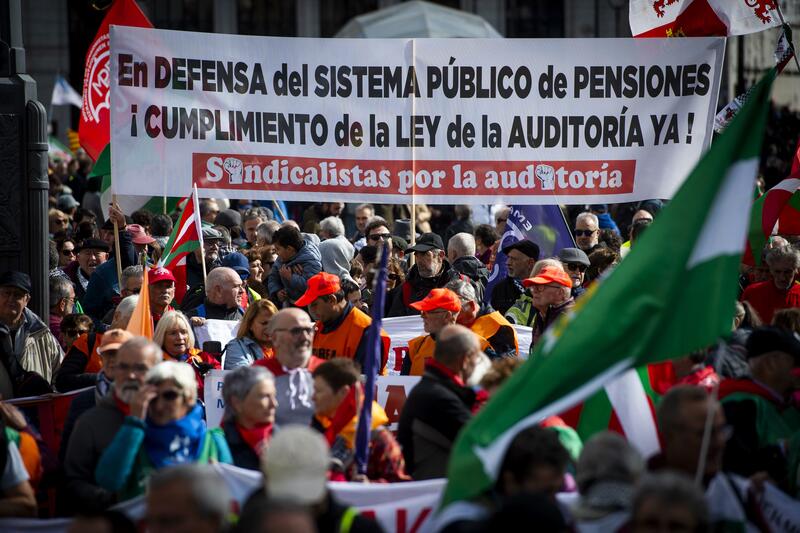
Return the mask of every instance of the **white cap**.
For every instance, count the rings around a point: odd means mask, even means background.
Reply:
[[[262,467],[266,480],[267,498],[305,505],[319,503],[325,498],[326,490],[327,474],[330,462],[328,443],[318,431],[302,426],[289,426],[280,430],[271,440],[262,457]]]

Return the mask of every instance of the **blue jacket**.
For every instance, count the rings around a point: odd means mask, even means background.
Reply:
[[[224,364],[224,370],[232,370],[239,367],[252,365],[255,361],[263,358],[263,354],[262,347],[253,339],[249,337],[233,338],[225,347]]]
[[[281,290],[286,289],[290,301],[293,302],[301,297],[307,289],[307,280],[311,277],[319,273],[322,269],[321,255],[317,246],[309,239],[305,238],[304,244],[292,259],[285,264],[291,267],[297,265],[302,266],[302,275],[292,273],[290,280],[283,279],[280,275],[280,269],[283,265],[282,259],[277,258],[270,273],[268,280],[268,288],[270,296],[273,296]]]
[[[620,235],[619,229],[617,225],[609,213],[598,214],[598,224],[600,229],[609,229],[618,235]]]

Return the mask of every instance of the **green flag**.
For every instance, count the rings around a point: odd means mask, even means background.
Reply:
[[[747,103],[694,169],[676,195],[636,245],[633,251],[605,281],[589,290],[570,313],[562,317],[546,332],[529,360],[508,381],[460,434],[452,451],[442,506],[476,497],[493,486],[509,443],[519,431],[576,404],[627,370],[646,364],[678,357],[713,344],[721,336],[730,332],[737,292],[738,269],[746,235],[774,71],[757,83]]]

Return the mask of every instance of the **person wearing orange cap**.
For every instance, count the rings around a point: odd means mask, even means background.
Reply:
[[[298,307],[307,307],[311,316],[315,321],[315,331],[311,354],[318,359],[325,360],[336,358],[346,358],[354,360],[362,369],[368,349],[366,332],[372,321],[371,317],[351,304],[346,297],[338,276],[324,272],[320,272],[308,279],[306,292],[294,303]],[[385,369],[390,343],[390,337],[382,330],[381,374],[385,373]]]
[[[523,280],[523,286],[530,289],[532,300],[532,304],[535,309],[536,316],[533,322],[531,350],[549,326],[562,314],[574,305],[574,300],[571,295],[572,285],[572,279],[564,270],[553,266],[545,266],[536,276]]]
[[[444,327],[455,324],[462,307],[460,298],[452,290],[445,288],[432,289],[424,299],[409,305],[421,313],[425,335],[414,338],[409,341],[409,352],[403,361],[401,375],[411,375],[422,376],[425,370],[425,362],[433,356],[436,344],[436,337]],[[491,347],[488,341],[480,336],[479,341],[481,350],[485,351]]]

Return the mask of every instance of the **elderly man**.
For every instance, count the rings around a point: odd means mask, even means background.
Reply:
[[[263,213],[260,208],[252,208],[247,211],[242,218],[242,222],[243,228],[247,242],[243,248],[245,249],[249,249],[257,245],[257,229],[259,225],[267,221],[268,219],[267,215]]]
[[[574,300],[571,295],[572,280],[563,270],[553,267],[544,267],[536,276],[523,281],[523,286],[531,288],[532,305],[537,310],[532,326],[533,330],[532,335],[531,351],[548,327],[562,314],[574,305]]]
[[[130,409],[129,405],[143,386],[146,372],[162,360],[162,350],[158,345],[143,337],[135,337],[118,347],[116,360],[111,373],[113,377],[112,393],[98,400],[97,405],[85,413],[78,419],[68,443],[64,463],[64,469],[66,478],[64,494],[70,509],[76,512],[95,512],[106,508],[115,503],[115,495],[98,486],[94,476],[95,469],[102,453],[110,444]]]
[[[76,300],[74,288],[71,282],[66,278],[62,276],[50,277],[49,284],[49,315],[48,326],[51,332],[56,339],[60,339],[60,329],[63,318],[72,311]]]
[[[220,266],[209,272],[206,281],[204,302],[197,307],[186,312],[187,316],[193,317],[192,325],[201,325],[205,319],[238,320],[243,317],[244,311],[240,305],[245,289],[240,275],[232,268]],[[204,320],[195,320],[197,318]]]
[[[401,375],[423,375],[426,363],[434,355],[438,335],[446,326],[455,325],[462,307],[460,297],[448,288],[432,289],[428,296],[424,300],[410,304],[421,313],[425,335],[414,338],[409,341],[409,351],[403,362]],[[479,337],[479,347],[483,350],[490,349],[490,345],[486,339]]]
[[[210,271],[220,265],[220,259],[219,255],[220,247],[225,241],[225,237],[220,230],[209,227],[202,228],[203,242],[203,249],[199,248],[187,256],[186,261],[186,282],[190,290],[202,286],[204,278],[203,272],[202,255],[205,254],[205,261],[206,273],[210,273]]]
[[[368,351],[367,330],[372,322],[371,317],[355,307],[348,301],[337,276],[322,271],[308,280],[308,290],[295,302],[298,307],[307,307],[311,316],[315,321],[315,328],[312,352],[315,357],[325,360],[336,358],[344,358],[353,359],[363,369]],[[382,331],[382,349],[380,365],[381,374],[385,370],[390,342],[388,335]]]
[[[228,529],[231,497],[224,479],[212,466],[200,464],[185,464],[160,470],[152,474],[148,481],[148,488],[146,494],[146,513],[145,520],[148,532],[153,533],[194,532],[199,533],[217,533]]]
[[[108,259],[108,255],[111,249],[104,241],[97,239],[91,238],[85,240],[77,246],[76,250],[77,254],[77,259],[64,268],[64,272],[73,284],[75,288],[75,293],[78,300],[82,299],[88,288],[90,279],[95,270]]]
[[[561,249],[558,254],[558,259],[562,264],[565,271],[569,275],[573,282],[572,295],[575,298],[583,294],[586,290],[583,286],[586,271],[590,265],[589,259],[585,252],[578,248],[570,248]]]
[[[792,465],[791,457],[800,451],[792,439],[800,430],[800,411],[790,399],[796,388],[796,372],[800,367],[800,341],[795,334],[776,327],[769,326],[755,329],[748,338],[746,345],[751,377],[742,379],[729,379],[721,382],[719,394],[727,421],[734,431],[727,445],[723,462],[725,469],[747,477],[759,471],[767,472],[775,483],[788,492],[796,486],[797,464]]]
[[[501,250],[507,257],[507,266],[508,274],[506,278],[499,281],[492,290],[491,301],[492,307],[504,315],[525,292],[520,280],[528,278],[539,256],[539,246],[528,240],[522,240],[505,247]]]
[[[321,258],[322,266],[323,271],[337,276],[343,280],[352,280],[349,273],[350,267],[350,263],[355,254],[355,250],[353,246],[346,238],[344,234],[345,231],[344,224],[339,217],[327,217],[320,222],[320,237],[322,241],[318,246]]]
[[[457,233],[448,241],[447,248],[447,257],[451,264],[454,270],[467,277],[471,280],[479,301],[483,301],[484,290],[488,282],[489,272],[485,265],[475,256],[476,250],[476,244],[475,237],[469,233]]]
[[[442,328],[432,359],[426,363],[423,377],[410,393],[401,414],[398,429],[398,440],[402,446],[407,471],[416,480],[445,477],[450,450],[458,433],[471,417],[476,400],[476,393],[464,384],[472,373],[481,354],[481,347],[477,336],[467,328],[456,324]]]
[[[364,203],[357,206],[355,210],[355,221],[357,232],[350,240],[356,251],[366,245],[366,235],[365,231],[369,220],[376,214],[373,205]]]
[[[405,281],[398,287],[394,291],[391,308],[387,314],[391,317],[419,314],[419,308],[410,305],[425,298],[433,289],[445,287],[450,281],[463,277],[447,262],[441,237],[434,233],[425,233],[418,238],[414,246],[407,249],[406,253],[413,252],[415,264],[409,271]],[[368,235],[370,239],[376,233],[372,232]]]
[[[800,269],[800,252],[790,246],[772,249],[767,253],[766,260],[772,279],[747,286],[740,299],[750,303],[764,323],[771,323],[775,310],[794,307],[800,307],[800,284],[795,283],[795,277]]]
[[[598,218],[595,214],[588,212],[584,212],[577,215],[574,232],[575,240],[579,248],[585,252],[587,256],[598,248],[603,246],[599,244],[599,222]]]
[[[278,427],[295,424],[309,426],[314,412],[312,397],[313,391],[313,379],[311,373],[307,368],[312,357],[312,345],[314,334],[314,325],[306,312],[298,308],[288,308],[280,311],[271,318],[268,327],[273,346],[275,357],[260,359],[254,364],[266,367],[275,377],[278,405],[275,416],[275,423]]]
[[[169,270],[163,267],[158,267],[148,272],[148,293],[153,321],[153,327],[155,328],[162,315],[168,311],[174,310],[171,304],[174,299],[175,293],[175,277]]]
[[[121,282],[122,284],[119,297],[114,299],[114,301],[120,301],[130,296],[139,294],[142,288],[143,282],[143,265],[132,265],[122,270]],[[116,302],[113,307],[106,313],[102,319],[103,324],[111,324],[116,310]]]
[[[52,392],[49,385],[63,358],[63,351],[60,345],[47,326],[36,314],[27,308],[32,291],[30,276],[22,272],[8,271],[0,275],[0,364],[0,393],[4,399],[25,396],[36,395]]]
[[[491,306],[482,304],[477,296],[473,285],[463,280],[456,280],[448,284],[447,288],[454,292],[461,300],[461,309],[457,318],[457,323],[471,329],[476,335],[487,340],[491,347],[491,355],[498,357],[517,357],[519,349],[516,332],[512,325],[502,314],[493,310]]]

